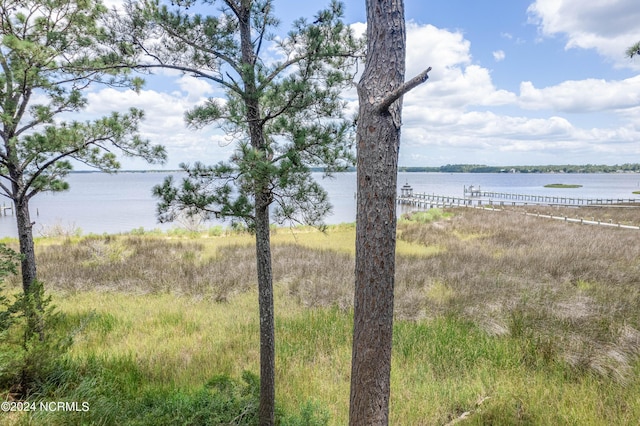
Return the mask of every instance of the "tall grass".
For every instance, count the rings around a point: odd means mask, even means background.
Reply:
[[[466,210],[451,220],[437,226],[409,224],[404,227],[401,237],[411,241],[442,245],[446,253],[424,259],[421,263],[428,287],[445,286],[451,293],[445,309],[479,324],[489,332],[500,334],[516,334],[546,341],[561,358],[575,366],[622,380],[629,375],[633,361],[640,353],[640,288],[638,284],[640,251],[637,232],[560,223],[516,214]],[[429,303],[428,312],[438,311],[438,304]]]
[[[635,231],[573,225],[505,212],[457,210],[454,217],[443,215],[428,221],[406,220],[399,223],[391,411],[392,424],[415,425],[446,424],[464,418],[466,424],[640,424],[640,287],[640,248]],[[91,402],[91,414],[22,417],[33,424],[117,423],[128,418],[130,424],[150,424],[168,413],[183,412],[184,422],[214,408],[211,380],[231,380],[226,402],[246,407],[251,403],[235,396],[248,392],[245,371],[258,372],[258,331],[254,248],[251,235],[170,235],[109,236],[44,240],[38,246],[39,271],[67,319],[69,329],[85,324],[47,397]],[[354,227],[345,224],[323,233],[308,229],[274,231],[274,276],[276,285],[277,399],[283,424],[342,424],[347,423],[352,321]]]
[[[60,370],[71,377],[58,378],[59,388],[53,388],[48,397],[56,400],[87,401],[92,405],[89,413],[63,413],[53,416],[40,413],[31,419],[32,424],[155,424],[164,419],[190,424],[189,420],[215,408],[215,396],[208,386],[217,380],[240,382],[244,370],[257,371],[258,323],[255,315],[240,315],[237,311],[257,308],[254,296],[241,295],[213,310],[205,301],[197,303],[186,297],[140,295],[130,296],[110,293],[113,315],[106,303],[93,303],[92,294],[72,296],[64,301],[64,310],[82,312],[77,303],[84,302],[94,311],[82,339],[77,342],[73,355]],[[445,424],[467,413],[473,424],[632,424],[640,418],[637,375],[623,385],[615,381],[576,371],[553,359],[531,357],[530,341],[518,337],[490,335],[473,323],[450,315],[417,322],[400,320],[395,327],[392,381],[391,423],[404,425]],[[341,425],[347,422],[352,319],[350,311],[344,312],[336,308],[303,308],[288,301],[283,287],[278,286],[277,355],[277,398],[281,413],[295,413],[307,406],[321,413],[327,410],[329,424]],[[183,336],[181,330],[194,328],[189,322],[200,324],[200,329]],[[176,313],[189,310],[193,318]]]

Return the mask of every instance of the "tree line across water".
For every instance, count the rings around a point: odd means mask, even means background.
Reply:
[[[449,164],[441,166],[431,167],[400,167],[398,171],[405,172],[432,172],[455,173],[555,173],[601,173],[640,172],[640,164],[636,163],[626,163],[621,165],[596,165],[592,164],[582,165],[549,165],[527,166],[494,166],[471,164]]]
[[[563,173],[640,173],[640,163],[626,163],[621,165],[595,165],[591,164],[581,165],[547,165],[525,166],[494,166],[470,164],[450,164],[439,166],[399,166],[398,171],[402,172],[455,173]],[[165,173],[180,172],[183,170],[122,170],[122,172],[131,173]],[[311,172],[324,173],[325,167],[310,167]],[[75,170],[70,173],[94,173],[96,170]],[[356,172],[356,167],[348,167],[341,171],[352,172]]]

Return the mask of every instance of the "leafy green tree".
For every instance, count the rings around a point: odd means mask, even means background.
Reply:
[[[117,113],[92,121],[62,121],[60,115],[80,112],[88,103],[82,93],[90,84],[99,83],[116,86],[140,88],[140,78],[131,79],[114,65],[122,62],[120,52],[101,47],[107,39],[108,33],[99,23],[108,10],[97,0],[0,0],[0,29],[1,33],[0,62],[0,178],[0,192],[14,202],[20,248],[23,292],[27,295],[37,278],[32,225],[28,204],[34,196],[45,191],[63,191],[69,187],[64,178],[72,169],[72,159],[104,171],[112,172],[120,167],[113,150],[119,151],[128,156],[140,156],[149,161],[164,161],[165,153],[162,147],[153,145],[137,136],[138,125],[143,116],[142,111],[132,109],[126,114]]]
[[[626,50],[626,55],[630,58],[632,58],[637,55],[640,55],[640,41],[631,46]]]
[[[322,226],[322,218],[331,209],[326,193],[312,177],[311,166],[323,166],[327,174],[342,170],[352,163],[353,122],[343,116],[345,105],[340,96],[341,91],[352,84],[355,57],[358,47],[349,27],[341,21],[343,6],[335,0],[312,20],[298,19],[285,37],[272,35],[279,21],[274,14],[274,0],[246,0],[202,1],[208,7],[219,6],[217,11],[208,16],[188,13],[184,10],[192,2],[176,2],[183,8],[171,9],[153,0],[146,0],[129,6],[128,19],[114,22],[113,28],[125,37],[117,41],[120,49],[138,54],[134,67],[141,70],[162,67],[179,70],[212,83],[226,94],[224,100],[212,98],[186,113],[186,122],[195,128],[216,124],[235,139],[235,151],[230,160],[213,165],[182,164],[186,177],[178,183],[171,176],[153,191],[159,199],[159,220],[171,221],[180,213],[213,215],[246,224],[255,234],[258,279],[260,328],[260,424],[274,424],[275,370],[274,316],[270,239],[271,220],[281,223],[291,221]]]

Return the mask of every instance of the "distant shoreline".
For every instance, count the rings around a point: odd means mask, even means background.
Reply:
[[[640,173],[640,164],[632,164],[612,165],[614,166],[589,164],[583,165],[557,165],[535,166],[488,166],[481,164],[448,164],[444,166],[433,167],[423,166],[404,167],[402,166],[398,167],[398,172],[407,173]],[[158,169],[151,169],[147,170],[119,170],[115,173],[180,173],[185,170],[180,169],[164,170]],[[70,173],[105,173],[98,170],[74,170]],[[312,167],[311,172],[322,172],[325,170],[321,167]],[[350,167],[344,172],[351,173],[356,171],[356,167]]]
[[[398,172],[437,173],[640,173],[640,164],[632,163],[620,165],[549,165],[527,166],[490,166],[484,165],[462,164],[447,165],[435,167],[423,166],[425,167],[407,167],[399,166]],[[121,170],[117,173],[179,173],[184,171],[180,169],[174,170],[163,170],[152,169],[148,170]],[[98,170],[75,170],[70,173],[103,173]],[[322,172],[325,170],[321,167],[312,167],[311,172]],[[345,172],[356,172],[355,167],[350,167]]]
[[[640,173],[640,164],[606,165],[594,165],[590,164],[584,165],[549,165],[527,166],[495,166],[464,164],[458,164],[435,167],[399,167],[399,171],[404,172],[429,172],[452,173]]]

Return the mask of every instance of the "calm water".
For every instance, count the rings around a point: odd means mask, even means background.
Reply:
[[[79,228],[83,234],[94,233],[98,234],[127,232],[140,227],[148,230],[157,228],[166,230],[181,224],[158,224],[155,216],[156,202],[151,195],[151,187],[162,182],[167,173],[124,173],[113,175],[99,173],[71,174],[68,179],[71,189],[65,193],[37,195],[31,202],[32,220],[36,222],[34,229],[36,235],[45,233],[53,226],[61,226],[66,229]],[[433,173],[399,173],[398,187],[407,183],[413,187],[414,191],[462,197],[464,186],[475,185],[487,191],[520,193],[538,195],[559,195],[584,198],[640,198],[631,192],[640,190],[640,174],[455,174]],[[334,208],[333,214],[325,219],[330,224],[355,221],[355,211],[356,173],[343,173],[324,180],[319,173],[316,177],[328,192]],[[15,217],[3,215],[0,219],[0,236],[16,236]],[[543,186],[551,183],[580,184],[582,188],[572,189],[548,189]]]

